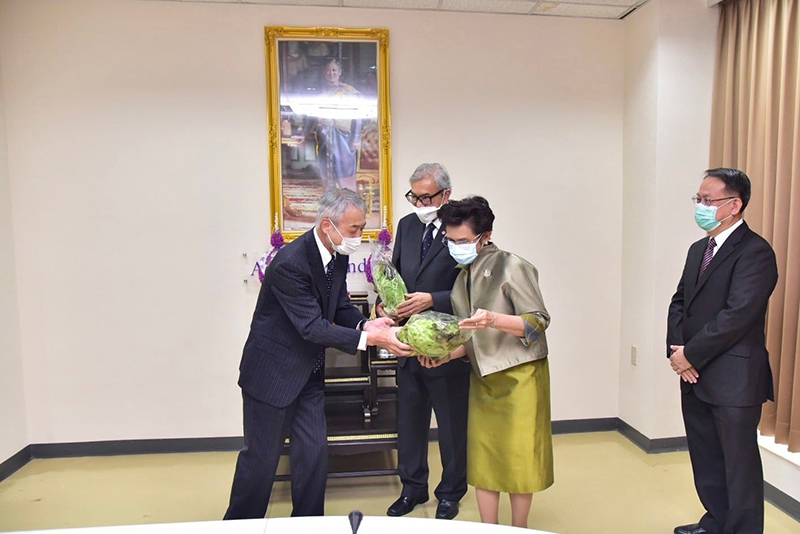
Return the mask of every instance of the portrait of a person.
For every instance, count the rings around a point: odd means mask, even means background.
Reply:
[[[360,144],[361,124],[358,101],[362,94],[352,86],[341,81],[342,69],[340,61],[331,57],[323,63],[320,76],[319,117],[308,117],[303,135],[305,142],[312,138],[316,143],[318,168],[323,181],[323,189],[341,188],[356,189],[356,175],[358,148]]]
[[[279,43],[277,70],[279,111],[280,159],[280,193],[284,230],[304,231],[314,224],[319,196],[330,190],[349,189],[359,193],[368,205],[367,216],[368,229],[373,230],[381,226],[381,130],[379,125],[377,85],[378,65],[378,48],[374,42],[332,42],[286,40]]]

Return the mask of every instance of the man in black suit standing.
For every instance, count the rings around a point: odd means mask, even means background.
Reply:
[[[773,399],[773,383],[765,341],[765,318],[768,300],[776,285],[778,276],[775,255],[770,245],[741,219],[751,196],[750,181],[744,172],[734,169],[721,168],[708,170],[695,198],[695,220],[709,235],[690,247],[682,276],[671,302],[668,315],[667,352],[672,368],[682,379],[682,409],[697,494],[706,511],[698,523],[677,527],[675,534],[746,534],[763,533],[764,523],[763,473],[757,441],[757,430],[763,402]]]
[[[226,519],[264,518],[285,438],[290,437],[290,455],[293,516],[323,516],[327,471],[327,436],[324,403],[324,372],[325,346],[353,354],[369,345],[381,346],[398,355],[410,355],[411,348],[399,342],[391,320],[381,319],[370,322],[350,303],[346,283],[347,256],[358,248],[366,222],[364,201],[354,191],[335,188],[321,196],[315,227],[279,251],[265,274],[241,360],[239,384],[242,389],[245,443],[237,462]]]
[[[432,408],[436,415],[443,472],[442,479],[434,492],[439,502],[435,516],[440,519],[452,519],[458,514],[459,502],[467,491],[466,468],[467,416],[470,365],[464,361],[427,370],[414,358],[401,358],[398,365],[398,469],[403,488],[400,498],[391,505],[386,513],[390,516],[404,516],[428,499],[428,440]],[[441,164],[421,164],[410,178],[411,190],[405,195],[416,212],[401,219],[398,226],[392,260],[407,285],[407,300],[398,307],[398,318],[403,319],[426,310],[452,313],[450,294],[459,270],[443,243],[443,229],[436,211],[449,199],[451,192],[450,176]]]

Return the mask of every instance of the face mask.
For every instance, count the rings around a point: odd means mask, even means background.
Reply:
[[[477,246],[477,242],[470,243],[458,244],[452,242],[448,242],[448,249],[451,256],[459,265],[469,265],[478,257]],[[481,235],[477,237],[480,239]]]
[[[436,220],[438,216],[438,211],[439,207],[435,206],[430,206],[416,207],[415,205],[414,210],[420,221],[427,226],[429,224]]]
[[[719,222],[716,218],[718,207],[716,206],[707,206],[701,203],[697,203],[695,210],[695,220],[700,228],[708,232],[712,231],[721,225],[722,223],[733,215],[731,215]],[[723,206],[733,201],[735,199],[732,199],[721,206]]]
[[[358,250],[362,240],[358,237],[344,237],[338,229],[338,228],[331,220],[331,223],[342,238],[342,243],[338,245],[334,243],[328,234],[326,234],[333,249],[337,252],[344,255],[349,255]]]

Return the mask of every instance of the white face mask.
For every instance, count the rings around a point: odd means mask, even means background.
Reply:
[[[417,216],[421,222],[427,226],[429,224],[436,220],[438,216],[438,211],[439,207],[435,206],[426,206],[420,207],[414,206],[414,210]]]
[[[476,259],[478,255],[476,243],[462,244],[449,243],[448,246],[449,252],[452,258],[460,265],[469,265]]]
[[[339,245],[335,244],[327,233],[326,234],[333,249],[337,252],[343,255],[349,255],[355,252],[359,247],[362,241],[360,237],[344,237],[335,224],[331,221],[330,221],[334,228],[342,239],[342,243]]]
[[[482,236],[484,234],[479,234],[473,242],[460,244],[458,243],[448,242],[448,248],[451,256],[459,265],[470,265],[478,256],[477,244]]]

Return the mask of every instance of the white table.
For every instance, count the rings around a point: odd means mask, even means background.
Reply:
[[[357,534],[520,534],[521,529],[500,525],[486,525],[478,522],[451,520],[453,521],[435,519],[377,516],[368,516],[363,519]],[[276,518],[267,520],[265,534],[348,534],[352,532],[348,518],[343,516],[328,516],[326,517],[289,518]],[[554,534],[543,531],[529,530],[525,533],[540,534]]]
[[[326,516],[320,517],[282,518],[224,521],[138,525],[38,531],[33,532],[52,534],[352,534],[348,518],[344,516]],[[366,516],[361,524],[357,534],[520,534],[520,529],[499,525],[485,525],[481,523],[456,520],[452,521],[420,518],[398,518],[374,516]],[[554,534],[537,530],[527,530],[525,534]]]

